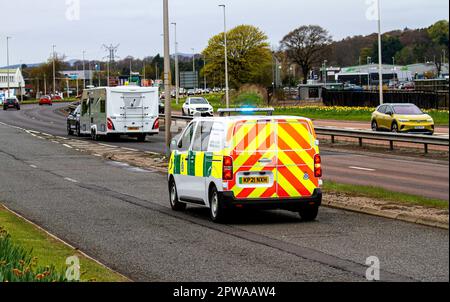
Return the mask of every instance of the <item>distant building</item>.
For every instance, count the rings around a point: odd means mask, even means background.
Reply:
[[[13,95],[20,95],[25,92],[25,81],[24,79],[20,68],[16,68],[18,69],[0,69],[0,89],[3,93],[1,94],[5,94],[8,88],[8,72],[9,74],[9,80],[10,94]]]
[[[335,81],[342,83],[349,83],[357,85],[362,87],[367,86],[378,85],[379,81],[379,69],[377,64],[371,64],[367,65],[344,67],[337,73],[335,75]],[[398,81],[403,82],[412,80],[413,75],[407,66],[390,65],[382,64],[383,83],[388,84],[392,81]]]

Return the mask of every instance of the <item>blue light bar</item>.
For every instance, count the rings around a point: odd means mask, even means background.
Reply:
[[[274,108],[257,108],[246,107],[242,108],[238,108],[222,109],[224,108],[218,109],[219,116],[225,116],[225,114],[229,114],[231,116],[232,113],[261,113],[263,112],[270,116],[273,115],[274,110],[275,112]]]

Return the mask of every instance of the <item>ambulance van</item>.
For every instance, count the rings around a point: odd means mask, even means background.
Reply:
[[[228,110],[220,109],[221,117],[196,117],[184,130],[179,138],[172,141],[168,175],[170,203],[173,210],[180,211],[185,210],[188,203],[209,207],[211,219],[215,222],[224,222],[235,209],[281,209],[299,213],[303,221],[311,221],[316,219],[322,201],[321,180],[322,175],[321,158],[319,154],[319,144],[311,120],[302,117],[286,116],[272,116],[273,109],[263,109]],[[269,115],[259,115],[267,111]],[[232,112],[240,115],[232,116]]]

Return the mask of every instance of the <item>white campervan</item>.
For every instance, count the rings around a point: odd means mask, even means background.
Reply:
[[[94,140],[98,140],[100,137],[125,135],[133,137],[137,137],[139,141],[145,141],[146,135],[154,135],[159,133],[159,114],[158,109],[159,103],[158,88],[146,87],[118,86],[120,87],[103,87],[87,89],[83,92],[81,103],[80,128],[81,135],[90,135]]]

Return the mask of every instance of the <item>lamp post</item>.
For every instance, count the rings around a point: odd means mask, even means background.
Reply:
[[[220,5],[218,6],[223,8],[224,20],[224,41],[225,61],[225,82],[226,102],[226,107],[229,108],[229,88],[228,69],[228,62],[227,43],[227,36],[226,17],[226,6],[224,5]]]
[[[55,59],[56,61],[55,51],[56,45],[54,45],[52,46],[53,50],[53,94],[56,95],[56,70]]]
[[[6,36],[7,46],[7,97],[10,97],[10,80],[9,61],[9,40],[12,38],[8,36],[7,38]]]
[[[180,103],[179,102],[179,66],[178,51],[177,32],[177,24],[178,23],[174,22],[171,24],[174,25],[174,30],[175,48],[175,75],[176,93],[176,104]]]
[[[169,31],[169,7],[168,0],[163,0],[163,17],[164,39],[164,77],[165,99],[165,135],[166,149],[166,153],[168,156],[170,152],[171,136],[171,99],[170,78],[170,54]]]
[[[381,13],[380,0],[378,0],[377,5],[378,3],[378,47],[379,67],[379,97],[380,104],[381,106],[384,102],[383,97],[383,81],[382,60],[382,48],[381,23]]]
[[[86,77],[85,62],[85,57],[86,51],[83,51],[83,89],[86,89]]]

